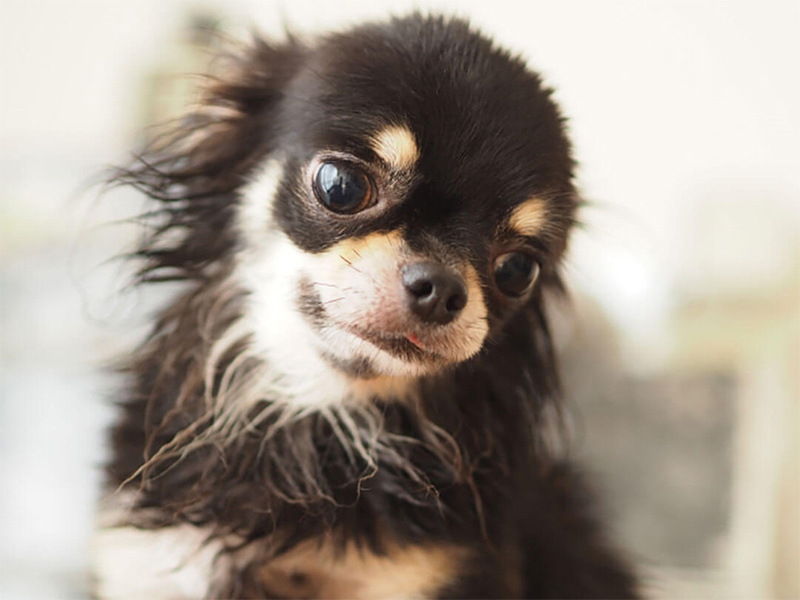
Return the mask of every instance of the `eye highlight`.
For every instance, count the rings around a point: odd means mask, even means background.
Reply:
[[[373,204],[374,196],[374,187],[368,175],[362,170],[356,166],[340,162],[323,162],[316,169],[313,179],[313,187],[315,195],[322,205],[333,212],[340,214],[353,214],[361,211]]]
[[[521,297],[531,289],[540,272],[540,266],[530,253],[519,251],[502,254],[496,258],[494,264],[494,277],[495,283],[500,292],[509,297]]]

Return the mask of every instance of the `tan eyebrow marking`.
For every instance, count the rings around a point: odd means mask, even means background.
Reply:
[[[547,219],[547,212],[546,201],[541,198],[531,198],[517,206],[512,212],[508,219],[508,226],[523,236],[534,236],[540,233],[544,229]]]
[[[398,170],[406,170],[415,164],[419,158],[419,150],[414,135],[407,126],[394,124],[386,127],[373,136],[370,141],[372,149],[391,167]]]

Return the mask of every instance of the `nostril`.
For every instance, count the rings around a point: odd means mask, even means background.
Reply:
[[[459,291],[449,297],[446,303],[446,307],[447,311],[453,313],[457,312],[461,310],[465,307],[467,298],[465,294]]]
[[[406,286],[412,294],[419,298],[424,298],[429,296],[433,293],[434,289],[434,285],[430,281],[426,280],[418,280],[413,282],[409,285]]]

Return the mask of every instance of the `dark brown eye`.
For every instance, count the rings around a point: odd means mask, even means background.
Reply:
[[[373,187],[368,175],[357,167],[344,163],[324,162],[317,169],[314,175],[313,186],[315,194],[320,202],[331,211],[342,214],[354,214],[366,208],[373,202]]]
[[[531,255],[525,252],[518,251],[504,254],[496,258],[494,266],[494,277],[497,287],[504,295],[512,297],[520,297],[530,290],[538,275],[540,269],[539,265]]]

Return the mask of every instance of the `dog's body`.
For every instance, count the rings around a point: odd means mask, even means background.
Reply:
[[[542,300],[547,289],[560,289],[557,269],[577,205],[570,148],[558,110],[534,73],[461,22],[414,16],[323,38],[316,45],[255,43],[211,88],[204,103],[174,137],[117,179],[136,186],[160,203],[158,226],[142,247],[143,280],[186,280],[186,292],[165,311],[129,367],[131,385],[113,434],[109,500],[95,546],[99,597],[417,598],[436,597],[632,597],[636,586],[625,564],[607,547],[589,508],[583,486],[570,467],[550,456],[545,439],[558,412],[558,380]]]

